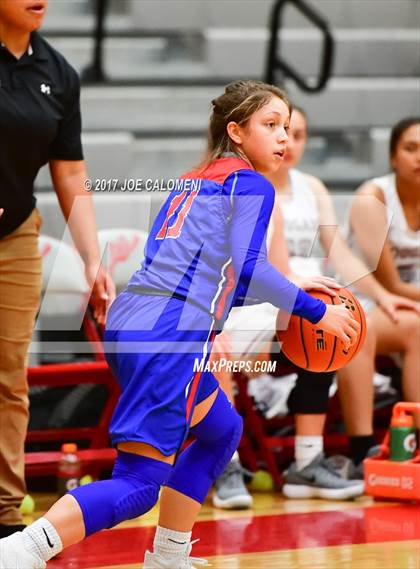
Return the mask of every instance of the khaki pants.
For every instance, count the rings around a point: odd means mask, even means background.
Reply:
[[[42,220],[36,208],[24,223],[16,230],[0,240],[0,524],[12,525],[21,523],[22,519],[18,508],[26,491],[24,475],[24,445],[28,421],[28,391],[26,367],[27,363],[27,354],[35,318],[39,305],[41,289],[41,258],[38,251],[38,235]]]

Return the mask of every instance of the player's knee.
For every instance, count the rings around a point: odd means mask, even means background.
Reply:
[[[191,433],[195,436],[200,443],[206,447],[208,453],[214,454],[215,459],[213,465],[213,472],[210,473],[211,477],[217,478],[221,473],[237,448],[241,439],[243,428],[243,420],[236,410],[228,400],[224,393],[220,391],[211,409],[202,422],[191,429]]]
[[[406,319],[405,328],[407,341],[410,345],[415,344],[418,348],[418,344],[420,336],[420,320],[417,313],[416,315],[413,310],[411,314],[407,310],[405,315],[404,313],[404,318]]]
[[[219,391],[211,409],[200,423],[191,428],[191,433],[201,442],[208,445],[217,444],[221,441],[226,442],[226,439],[239,442],[242,433],[243,423],[242,417],[238,414],[236,410],[228,400],[223,391]]]
[[[216,462],[213,474],[214,479],[217,479],[222,473],[224,469],[238,447],[242,436],[243,428],[243,420],[236,410],[232,408],[232,411],[230,427],[223,440],[223,444],[225,445],[225,452],[220,456],[220,460]]]
[[[116,502],[114,512],[112,523],[112,527],[128,519],[137,518],[150,510],[156,503],[159,497],[160,485],[159,485],[153,481],[145,482],[134,482],[132,490],[126,493]]]
[[[70,493],[77,501],[81,509],[84,521],[86,537],[105,528],[110,528],[125,520],[135,518],[149,511],[155,504],[158,498],[160,487],[169,475],[171,469],[170,465],[147,457],[121,452],[118,455],[111,480],[102,481],[77,488]]]
[[[211,486],[223,471],[237,448],[242,434],[243,420],[227,399],[225,394],[220,391],[212,407],[203,420],[190,430],[197,440],[181,453],[166,484],[170,487],[190,497],[199,503],[203,503]]]
[[[329,392],[333,378],[333,374],[319,374],[315,373],[309,374],[307,373],[299,376],[295,386],[291,392],[288,399],[288,405],[289,411],[293,414],[323,414],[327,412],[329,397]]]

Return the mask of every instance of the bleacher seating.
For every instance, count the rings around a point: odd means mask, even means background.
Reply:
[[[226,0],[219,2],[208,0],[113,0],[106,22],[107,36],[104,48],[105,71],[111,83],[104,86],[88,85],[81,91],[86,154],[91,176],[95,178],[157,177],[166,178],[175,176],[198,161],[203,152],[210,99],[220,92],[224,83],[239,77],[263,77],[268,37],[268,21],[273,0]],[[364,178],[383,173],[387,165],[383,131],[404,115],[420,113],[420,81],[418,77],[420,49],[418,30],[420,22],[420,3],[416,0],[366,2],[361,0],[307,0],[329,21],[336,43],[336,53],[332,78],[324,92],[314,95],[301,92],[290,80],[285,83],[293,99],[307,110],[314,139],[309,145],[304,164],[307,169],[320,176],[335,189],[353,188]],[[93,43],[91,33],[94,26],[93,2],[86,0],[50,2],[44,31],[48,39],[62,51],[80,72],[90,60]],[[282,42],[283,55],[308,77],[317,72],[320,46],[319,33],[289,4],[285,12]],[[50,189],[50,179],[44,173],[38,182],[41,188]]]

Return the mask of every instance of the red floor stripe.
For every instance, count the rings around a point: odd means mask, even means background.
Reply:
[[[209,556],[329,546],[411,540],[420,538],[420,518],[418,505],[402,505],[299,514],[289,514],[235,518],[224,520],[198,522],[194,529],[194,539],[201,539],[194,547],[193,556]],[[144,550],[151,549],[154,533],[154,527],[140,527],[115,530],[104,531],[67,550],[58,558],[48,565],[48,569],[86,569],[94,567],[139,563],[143,560]]]

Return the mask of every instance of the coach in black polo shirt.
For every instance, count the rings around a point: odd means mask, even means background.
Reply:
[[[49,163],[53,183],[63,214],[69,221],[74,242],[84,262],[87,281],[92,286],[95,309],[99,321],[104,319],[107,297],[112,299],[114,292],[113,284],[101,267],[92,202],[84,190],[84,181],[87,177],[82,150],[78,76],[66,60],[35,31],[40,27],[48,4],[47,0],[0,0],[0,209],[4,210],[0,218],[0,502],[0,538],[21,529],[22,519],[18,508],[25,493],[23,444],[26,434],[28,413],[26,371],[27,352],[40,297],[41,277],[41,260],[38,251],[38,236],[41,220],[35,205],[33,185],[39,170],[44,164]],[[76,196],[84,196],[78,202],[77,212],[69,218]]]

